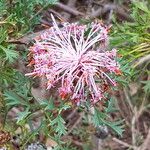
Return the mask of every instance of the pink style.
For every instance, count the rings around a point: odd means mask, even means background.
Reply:
[[[112,74],[117,75],[121,73],[119,65],[116,61],[116,50],[114,49],[110,51],[106,50],[106,45],[108,45],[108,28],[101,23],[96,22],[86,25],[84,25],[65,23],[62,28],[59,28],[53,16],[52,15],[53,26],[46,32],[41,35],[35,39],[35,43],[30,49],[30,53],[32,57],[31,63],[34,67],[33,72],[25,75],[32,76],[45,76],[47,79],[47,89],[52,88],[57,82],[61,82],[61,85],[58,90],[59,94],[62,99],[69,99],[74,102],[78,105],[85,102],[88,98],[91,103],[95,103],[103,98],[106,91],[106,87],[116,86],[116,82],[111,78]]]

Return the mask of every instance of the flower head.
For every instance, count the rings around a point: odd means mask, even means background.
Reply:
[[[35,43],[30,49],[33,59],[31,63],[34,67],[33,73],[29,73],[26,75],[41,76],[45,76],[47,79],[47,88],[49,89],[53,87],[57,82],[61,82],[61,85],[58,90],[59,94],[62,99],[70,98],[70,99],[78,104],[85,101],[89,99],[94,103],[100,100],[104,97],[104,94],[110,86],[116,86],[116,82],[110,77],[113,74],[117,74],[120,72],[118,63],[116,61],[116,50],[107,51],[106,46],[108,43],[108,28],[100,23],[96,22],[92,23],[89,25],[70,24],[68,23],[64,24],[62,28],[59,28],[53,16],[52,15],[53,22],[53,26],[47,31],[35,39]]]

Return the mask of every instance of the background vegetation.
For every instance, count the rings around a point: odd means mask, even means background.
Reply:
[[[78,1],[74,0],[57,2],[53,0],[8,0],[10,1],[1,0],[0,3],[0,147],[11,149],[38,149],[40,150],[44,149],[73,150],[77,149],[90,150],[121,150],[125,149],[142,150],[148,149],[150,138],[150,115],[149,110],[150,106],[149,102],[150,98],[150,7],[150,3],[148,0],[138,1],[126,1],[120,0],[112,1],[98,1],[94,0]],[[32,44],[34,37],[51,27],[51,23],[50,12],[55,15],[60,25],[62,21],[76,22],[86,23],[90,22],[94,19],[103,19],[104,23],[112,26],[110,36],[110,47],[116,47],[119,51],[121,68],[123,75],[117,78],[119,86],[112,94],[110,99],[104,106],[104,110],[101,112],[101,105],[97,105],[91,112],[90,106],[82,107],[73,107],[70,103],[59,100],[54,90],[46,91],[44,87],[44,79],[31,79],[23,75],[29,71],[27,53],[28,55],[28,47]]]

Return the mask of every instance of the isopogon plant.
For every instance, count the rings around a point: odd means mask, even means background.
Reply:
[[[58,91],[60,98],[69,100],[77,105],[84,104],[84,102],[89,101],[93,104],[105,98],[105,94],[111,86],[116,86],[116,81],[110,76],[117,75],[121,73],[119,64],[116,60],[116,49],[106,50],[106,48],[108,41],[108,30],[110,29],[99,22],[94,22],[89,25],[82,25],[75,23],[64,23],[63,27],[59,28],[52,14],[53,25],[50,29],[41,35],[35,38],[35,43],[30,49],[29,57],[32,57],[31,61],[28,65],[33,65],[34,69],[31,73],[25,74],[28,76],[45,76],[47,80],[47,89],[53,88],[57,82],[61,83]]]

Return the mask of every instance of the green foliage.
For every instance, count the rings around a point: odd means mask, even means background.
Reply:
[[[137,59],[150,53],[150,33],[148,32],[150,27],[150,8],[147,7],[150,6],[148,1],[146,2],[142,2],[136,1],[132,3],[132,12],[131,17],[133,18],[133,22],[125,22],[122,24],[121,25],[116,22],[116,20],[114,20],[114,30],[112,33],[112,38],[111,42],[113,46],[117,46],[124,57],[126,57],[128,62],[132,62]]]
[[[0,16],[1,19],[2,15],[6,13],[6,1],[5,0],[1,0],[0,3],[0,4],[1,11]]]
[[[35,114],[33,113],[39,110],[40,104],[34,103],[34,99],[31,93],[31,84],[30,80],[20,73],[14,69],[15,63],[19,56],[23,57],[23,54],[19,52],[15,44],[11,44],[11,40],[15,40],[20,37],[34,30],[35,25],[39,23],[39,16],[40,12],[48,6],[55,3],[57,0],[11,0],[5,1],[7,0],[0,0],[0,35],[1,33],[0,40],[0,75],[1,73],[0,80],[0,107],[2,115],[1,116],[5,125],[9,124],[9,120],[7,120],[7,114],[11,109],[15,108],[20,108],[23,110],[17,114],[16,122],[10,122],[17,128],[18,126],[23,129],[21,134],[23,139],[21,142],[24,147],[26,143],[30,140],[35,137],[40,130],[43,130],[43,127],[39,128],[30,133],[31,132],[25,132],[25,126],[29,123],[32,130],[32,125],[31,121]],[[48,126],[46,122],[42,122],[43,126]],[[9,131],[13,132],[14,135],[14,131]]]
[[[49,101],[45,100],[44,100],[40,103],[44,108],[44,110],[54,110],[55,106],[54,108],[54,103],[52,98],[51,97]]]
[[[133,104],[134,108],[142,107],[140,106],[143,105],[144,109],[148,108],[147,105],[149,103],[150,87],[149,76],[150,74],[148,73],[150,62],[150,1],[145,0],[139,1],[141,0],[133,0],[131,4],[131,11],[130,9],[131,15],[128,17],[130,17],[132,21],[131,22],[123,21],[122,23],[118,23],[115,18],[113,21],[114,25],[113,26],[113,30],[111,34],[111,43],[110,41],[112,47],[117,47],[124,60],[125,61],[121,63],[124,68],[122,68],[122,72],[127,76],[125,79],[123,79],[126,86],[130,85],[131,82],[134,82],[136,87],[132,87],[132,86],[129,88],[136,88],[135,93],[130,95],[130,91],[128,91],[130,96],[129,103]],[[131,68],[132,69],[127,69],[127,68]],[[118,101],[120,100],[118,97]]]
[[[5,90],[4,92],[4,96],[7,103],[7,106],[11,107],[16,106],[23,106],[30,107],[31,105],[30,106],[30,101],[32,98],[31,94],[30,93],[30,83],[29,79],[22,74],[18,72],[17,72],[13,75],[15,76],[12,83],[13,83],[12,86],[14,86],[13,90]]]
[[[52,99],[52,96],[50,99],[39,102],[36,101],[31,92],[31,88],[32,82],[26,77],[22,74],[15,70],[12,65],[19,56],[19,54],[16,50],[15,45],[9,43],[11,39],[15,39],[34,30],[34,27],[39,21],[40,16],[39,15],[41,11],[51,4],[55,3],[55,0],[11,0],[6,2],[5,0],[0,0],[0,19],[2,20],[0,23],[0,35],[1,33],[0,42],[0,75],[1,73],[0,82],[1,85],[0,90],[2,91],[3,95],[5,110],[9,111],[14,107],[21,108],[22,111],[17,114],[16,122],[17,123],[13,122],[17,128],[18,126],[22,128],[23,139],[22,142],[23,148],[26,143],[35,138],[37,134],[41,132],[47,137],[54,138],[55,141],[57,141],[58,145],[55,149],[60,150],[75,150],[69,145],[66,146],[59,138],[67,133],[67,129],[65,125],[65,120],[63,117],[62,113],[66,110],[70,108],[70,104],[66,102]],[[123,85],[127,85],[131,77],[135,75],[135,71],[134,71],[129,68],[130,64],[136,66],[136,60],[150,53],[150,33],[148,32],[150,27],[150,11],[147,4],[142,2],[134,2],[132,6],[133,8],[132,14],[133,22],[125,22],[121,25],[115,22],[114,28],[112,34],[111,43],[113,47],[118,47],[121,53],[126,60],[125,61],[121,59],[119,61],[122,67],[121,68],[124,76],[116,78],[117,81]],[[94,115],[92,113],[92,120],[93,124],[97,127],[102,126],[107,126],[114,130],[118,135],[122,135],[124,122],[122,120],[111,122],[109,117],[109,113],[116,111],[114,98],[112,98],[106,102],[103,111],[99,111],[99,109],[95,107]],[[37,118],[36,113],[38,113],[43,117],[39,119],[40,125],[34,130],[32,121]],[[143,88],[146,93],[150,92],[150,81],[142,81]],[[25,131],[25,127],[28,123],[30,129],[27,131]],[[55,103],[59,101],[59,105]],[[87,107],[89,106],[87,102]],[[7,116],[6,119],[7,122]]]
[[[117,110],[115,106],[115,99],[114,98],[110,98],[109,102],[108,100],[107,103],[107,107],[105,109],[106,114],[107,113],[111,113],[117,111]]]
[[[0,85],[0,90],[1,90],[6,88],[10,85],[8,84],[12,82],[12,78],[13,78],[15,73],[14,73],[13,69],[9,67],[9,65],[4,62],[1,62],[0,60],[0,72],[1,76],[0,77],[0,83],[1,87]]]
[[[10,107],[14,106],[19,105],[25,106],[29,106],[29,105],[22,97],[15,93],[11,91],[5,91],[4,94],[5,99],[7,104],[7,106],[12,106]]]
[[[39,17],[37,11],[41,12],[40,11],[40,9],[43,9],[49,5],[57,3],[56,2],[56,0],[13,0],[11,1],[3,2],[2,1],[0,5],[2,9],[1,13],[2,19],[4,14],[5,16],[5,18],[3,20],[4,24],[9,24],[11,25],[13,22],[14,27],[16,31],[17,32],[13,32],[14,34],[20,36],[18,35],[22,35],[21,34],[33,29],[33,28],[38,22]],[[8,26],[10,27],[12,26]]]
[[[31,112],[30,113],[29,109],[24,110],[26,111],[20,112],[18,114],[17,123],[18,123],[23,120],[25,120],[25,119]]]
[[[144,88],[145,93],[150,93],[150,80],[148,81],[141,81],[144,85],[143,90]]]
[[[144,89],[144,93],[141,85],[138,89],[138,93],[133,97],[132,98],[133,101],[136,100],[139,102],[142,100],[144,95],[149,95],[149,82],[145,80],[149,79],[149,75],[146,70],[149,70],[150,60],[150,30],[150,1],[142,0],[144,1],[134,0],[131,5],[131,14],[130,16],[132,21],[131,22],[127,22],[125,21],[120,24],[114,19],[113,24],[114,22],[111,40],[112,47],[117,47],[122,56],[125,62],[121,62],[121,63],[123,67],[121,68],[126,77],[124,78],[117,78],[117,80],[121,81],[124,85],[128,86],[129,82],[133,81],[138,83],[136,84],[138,84],[142,81],[144,85],[145,83]],[[137,101],[136,104],[138,105]]]
[[[8,45],[8,47],[6,48],[1,45],[0,46],[0,50],[2,50],[5,54],[4,59],[9,60],[7,61],[11,63],[15,61],[14,60],[18,58],[19,55],[18,54],[14,49],[14,45]]]
[[[122,125],[123,121],[123,120],[118,121],[114,122],[107,121],[108,117],[107,113],[102,112],[100,111],[96,108],[95,107],[93,118],[93,124],[97,127],[101,126],[105,126],[105,125],[113,129],[118,135],[122,136],[122,132],[124,131],[123,128],[125,126]]]
[[[66,130],[66,128],[64,124],[65,124],[65,122],[63,118],[62,118],[60,114],[55,118],[55,119],[51,121],[50,125],[54,126],[55,130],[58,135],[59,136],[63,135],[67,133]]]

